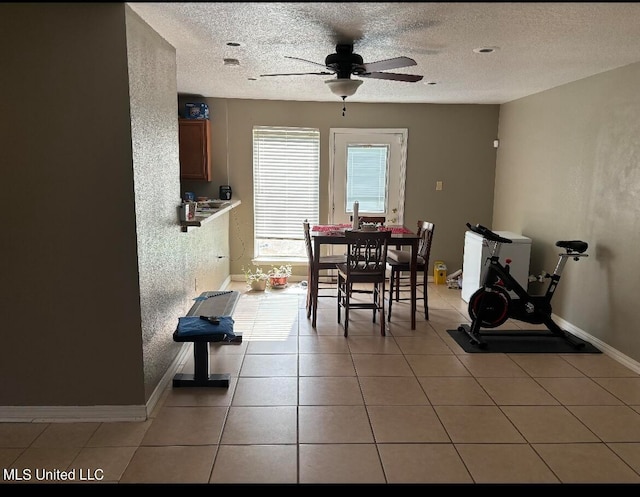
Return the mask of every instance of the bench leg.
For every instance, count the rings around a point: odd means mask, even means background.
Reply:
[[[209,342],[194,342],[194,374],[190,374],[180,373],[175,375],[173,379],[173,387],[221,387],[228,388],[230,381],[230,373],[214,374],[209,374]]]

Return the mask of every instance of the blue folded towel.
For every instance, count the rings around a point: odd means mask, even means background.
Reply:
[[[229,338],[236,337],[233,330],[234,320],[229,316],[219,316],[220,324],[214,324],[207,320],[202,319],[198,316],[187,316],[185,317],[180,317],[178,327],[176,331],[176,336],[181,337],[215,335],[225,335]]]

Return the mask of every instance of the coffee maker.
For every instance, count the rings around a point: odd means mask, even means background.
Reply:
[[[228,185],[221,185],[219,188],[219,198],[222,200],[231,200],[232,196],[232,190],[230,186]]]

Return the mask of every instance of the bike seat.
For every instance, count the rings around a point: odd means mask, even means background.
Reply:
[[[568,252],[572,252],[583,253],[588,249],[588,243],[583,241],[577,240],[573,240],[571,241],[560,241],[556,242],[556,246],[567,249]]]

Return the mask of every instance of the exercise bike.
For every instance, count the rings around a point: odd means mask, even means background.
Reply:
[[[495,333],[491,335],[536,336],[557,336],[564,339],[577,349],[583,348],[585,343],[560,328],[552,318],[551,300],[558,285],[564,268],[568,259],[572,258],[576,261],[589,255],[584,253],[589,246],[586,242],[578,240],[556,242],[556,246],[564,248],[565,252],[561,253],[553,274],[545,274],[539,277],[540,281],[550,279],[546,292],[540,296],[531,296],[510,273],[510,260],[506,258],[504,266],[499,260],[500,250],[503,244],[512,242],[511,240],[500,236],[482,225],[471,226],[468,222],[466,226],[472,231],[482,236],[487,242],[492,244],[485,268],[481,286],[470,298],[468,308],[469,315],[472,321],[470,326],[465,324],[459,326],[458,331],[465,332],[471,340],[471,344],[483,349],[487,347],[487,343],[482,339],[482,335],[489,335],[489,333],[481,333],[481,328],[495,328],[501,325],[509,318],[533,324],[544,324],[551,332],[536,333],[514,332]],[[516,294],[518,298],[511,298],[510,291]]]

